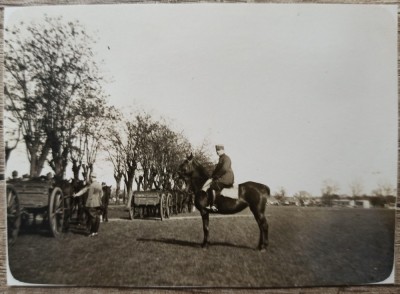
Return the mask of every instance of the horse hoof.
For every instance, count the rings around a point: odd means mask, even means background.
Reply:
[[[262,245],[264,246],[259,246],[258,249],[260,252],[266,252],[267,250],[267,246],[269,245]]]

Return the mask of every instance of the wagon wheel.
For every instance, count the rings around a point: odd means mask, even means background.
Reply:
[[[64,211],[64,231],[68,231],[69,230],[70,222],[72,218],[72,197],[73,199],[72,195],[64,195],[63,193]]]
[[[159,208],[159,212],[161,220],[163,221],[165,217],[166,200],[166,196],[165,194],[161,194],[160,199]]]
[[[169,192],[167,195],[166,208],[166,218],[169,218],[172,213],[173,209],[173,203],[172,196]]]
[[[133,202],[133,196],[131,200],[131,205],[128,207],[130,207],[129,210],[129,215],[131,220],[134,220],[135,214],[135,206]]]
[[[179,195],[177,191],[174,191],[172,195],[173,195],[173,210],[174,214],[178,214],[179,212]]]
[[[48,212],[49,218],[50,228],[52,233],[54,237],[59,237],[62,232],[64,231],[66,219],[66,212],[68,209],[67,202],[63,195],[62,190],[57,187],[52,190],[50,195]]]
[[[145,211],[144,207],[139,207],[139,218],[142,219],[144,218],[144,209]]]
[[[16,191],[12,186],[8,185],[7,186],[7,227],[8,245],[10,245],[14,244],[17,238],[21,222],[21,210],[18,196]]]

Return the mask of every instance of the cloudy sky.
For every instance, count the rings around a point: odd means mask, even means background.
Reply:
[[[162,4],[31,7],[5,10],[5,25],[43,19],[43,13],[53,16],[63,15],[64,20],[78,20],[86,26],[88,32],[98,35],[99,41],[94,49],[99,60],[104,60],[103,70],[113,81],[105,86],[110,98],[110,103],[120,108],[139,108],[170,119],[175,130],[182,130],[194,145],[200,145],[206,139],[212,152],[214,144],[224,144],[227,154],[231,157],[237,183],[252,180],[268,184],[274,192],[283,186],[290,195],[302,190],[318,195],[325,180],[336,183],[340,188],[339,193],[350,193],[350,184],[355,181],[363,182],[364,192],[368,193],[379,184],[389,184],[396,187],[397,151],[397,6],[234,4],[204,4]],[[28,172],[24,150],[13,153],[8,165],[7,176],[16,168],[22,173]],[[97,172],[103,180],[113,185],[111,169],[103,168]]]

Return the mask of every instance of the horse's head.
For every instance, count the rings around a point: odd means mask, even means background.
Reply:
[[[194,170],[193,163],[194,159],[193,154],[190,154],[183,162],[179,167],[178,172],[179,176],[185,178],[189,177],[193,174]]]
[[[102,188],[104,194],[108,196],[112,195],[111,194],[111,187],[112,187],[111,185],[109,186],[104,185]]]

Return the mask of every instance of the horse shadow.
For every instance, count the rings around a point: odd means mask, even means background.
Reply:
[[[168,244],[172,245],[188,247],[197,248],[202,248],[201,243],[191,241],[165,238],[158,239],[144,238],[138,238],[137,241],[140,242],[152,242]],[[254,250],[256,249],[248,246],[234,244],[227,242],[209,242],[209,246],[216,246],[229,247],[243,249],[247,249]]]

